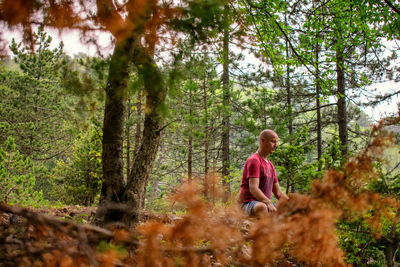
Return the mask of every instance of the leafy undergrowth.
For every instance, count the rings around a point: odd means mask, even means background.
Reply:
[[[309,195],[292,194],[289,201],[283,201],[278,204],[278,212],[262,220],[255,220],[244,217],[235,204],[217,206],[203,199],[201,187],[194,183],[185,183],[171,199],[176,203],[180,203],[186,210],[186,214],[178,217],[147,214],[146,219],[133,229],[126,229],[121,225],[115,225],[105,229],[86,223],[78,223],[79,213],[89,216],[85,219],[89,223],[91,211],[79,212],[67,208],[65,213],[49,212],[54,216],[49,216],[32,210],[4,205],[0,205],[1,216],[0,249],[0,262],[7,266],[345,266],[343,250],[339,249],[335,223],[341,218],[355,213],[359,216],[367,215],[368,222],[379,236],[381,216],[393,219],[399,204],[396,199],[386,198],[370,191],[366,185],[378,177],[373,168],[373,162],[383,149],[391,144],[392,138],[381,131],[382,123],[373,130],[371,142],[364,151],[347,162],[343,170],[329,170],[321,180],[316,180]]]

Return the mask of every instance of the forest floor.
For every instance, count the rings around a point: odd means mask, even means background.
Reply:
[[[65,206],[61,208],[30,208],[31,210],[40,214],[45,214],[52,217],[70,219],[74,221],[76,221],[84,223],[89,222],[94,218],[96,210],[96,207],[74,206]]]
[[[77,223],[84,223],[91,224],[94,220],[97,207],[73,206],[66,206],[59,208],[52,207],[44,208],[36,208],[32,207],[26,208],[34,213],[40,214],[60,219],[70,220]],[[158,213],[154,213],[149,211],[143,211],[141,218],[142,222],[150,220],[161,221],[159,222],[167,223],[172,221],[178,219],[178,216],[171,216],[167,214]],[[5,213],[0,211],[0,226],[9,226],[10,223],[17,222],[16,220],[21,221],[22,218],[14,217],[16,218],[11,218],[11,213]]]
[[[68,206],[60,208],[22,208],[15,206],[9,206],[4,204],[0,204],[0,266],[118,266],[122,265],[117,255],[109,255],[97,251],[100,244],[105,241],[110,242],[115,238],[115,232],[95,226],[93,224],[96,207]]]
[[[15,206],[11,206],[0,203],[0,267],[7,266],[135,266],[134,258],[125,256],[121,258],[112,247],[118,249],[127,247],[128,253],[132,254],[130,250],[134,251],[137,244],[137,239],[135,231],[129,231],[125,228],[119,229],[100,228],[94,225],[96,207],[72,206],[67,206],[60,208],[22,208]],[[157,214],[147,211],[142,214],[142,223],[152,219],[166,225],[179,217],[165,214]],[[103,251],[99,250],[103,245]]]
[[[139,241],[136,229],[128,231],[124,228],[100,228],[93,224],[96,207],[70,206],[59,208],[22,208],[0,204],[0,267],[7,266],[60,266],[64,267],[71,266],[157,266],[157,259],[153,262],[147,251],[142,251],[147,259],[138,259],[136,252],[139,246]],[[179,216],[175,216],[167,214],[158,214],[147,211],[143,213],[141,224],[148,222],[155,222],[154,227],[164,227],[168,225],[182,225],[175,229],[184,226],[189,222]],[[194,247],[192,257],[199,261],[200,266],[224,266],[217,260],[219,252],[206,247]],[[252,221],[246,219],[240,222],[242,235],[247,237]],[[185,266],[173,263],[181,257],[170,256],[177,251],[165,252],[165,256],[172,258],[165,260],[176,266]],[[271,266],[302,266],[289,258],[285,258],[285,264]],[[240,250],[248,256],[251,256],[246,245]],[[234,266],[250,266],[235,262]],[[149,248],[151,252],[156,247]],[[234,257],[228,260],[234,262]],[[182,251],[184,256],[188,252]],[[138,260],[143,262],[138,264]]]

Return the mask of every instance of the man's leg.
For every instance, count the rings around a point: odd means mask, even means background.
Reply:
[[[247,214],[251,216],[255,216],[259,218],[261,218],[267,215],[268,213],[268,209],[265,203],[257,201],[252,201],[242,204],[242,208]]]
[[[263,218],[267,216],[268,214],[268,209],[266,204],[262,202],[257,202],[254,206],[254,215],[259,218]]]

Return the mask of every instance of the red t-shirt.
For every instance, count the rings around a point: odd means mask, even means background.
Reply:
[[[261,157],[258,153],[255,153],[247,159],[243,170],[241,187],[239,195],[239,202],[247,202],[257,200],[249,191],[249,177],[260,178],[259,187],[264,194],[270,199],[272,194],[273,184],[278,182],[274,166],[270,161],[267,161]]]

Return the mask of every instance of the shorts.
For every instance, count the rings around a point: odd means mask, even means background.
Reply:
[[[241,207],[244,212],[249,215],[253,216],[255,215],[254,210],[254,206],[260,201],[248,201],[250,202],[245,202],[241,204]]]

